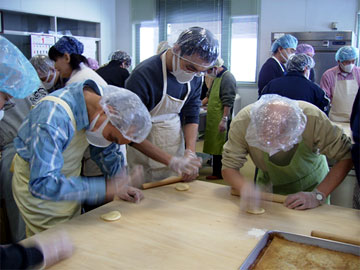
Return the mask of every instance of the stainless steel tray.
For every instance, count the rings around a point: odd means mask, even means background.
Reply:
[[[238,270],[246,270],[250,268],[250,267],[255,261],[264,247],[266,246],[270,237],[277,235],[282,237],[287,240],[300,243],[319,247],[341,252],[348,253],[360,256],[360,246],[353,245],[324,239],[303,235],[295,234],[279,231],[267,231],[252,251],[248,256]]]

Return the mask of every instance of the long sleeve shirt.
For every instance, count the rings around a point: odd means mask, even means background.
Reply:
[[[29,190],[35,197],[46,200],[58,201],[59,200],[71,200],[84,201],[90,204],[98,204],[104,201],[106,190],[105,177],[72,177],[66,178],[61,172],[62,167],[64,162],[62,153],[69,145],[74,135],[75,130],[67,113],[63,107],[50,101],[43,101],[36,106],[30,113],[21,126],[17,136],[14,140],[14,145],[19,156],[30,164],[30,169]],[[99,90],[94,82],[90,80],[85,82],[71,84],[63,89],[53,92],[51,95],[61,98],[69,105],[73,113],[76,123],[77,130],[86,130],[89,126],[89,122],[87,110],[83,92],[83,88],[85,84],[89,85],[99,95]],[[120,150],[120,146],[114,143],[106,148],[98,148],[92,147],[91,153],[93,158],[103,171],[105,175],[112,176],[122,169],[124,158]]]
[[[313,104],[327,114],[329,113],[330,101],[325,92],[316,84],[307,79],[304,75],[299,72],[292,71],[287,73],[286,75],[275,79],[268,83],[263,90],[261,94],[276,94],[296,100],[301,100],[306,101]]]
[[[359,87],[360,85],[360,68],[355,66],[353,69],[352,73],[345,73],[341,72],[339,66],[334,66],[336,67],[331,68],[324,72],[324,73],[321,78],[320,85],[321,88],[326,92],[331,101],[332,99],[335,87],[335,81],[336,75],[338,81],[345,80],[353,80],[355,74],[355,78],[358,83]]]
[[[265,62],[261,68],[259,73],[258,84],[258,93],[260,97],[261,93],[261,92],[266,85],[272,80],[279,77],[283,76],[284,74],[285,67],[281,64],[280,64],[272,57]]]
[[[27,269],[34,266],[38,265],[43,262],[43,254],[38,248],[34,247],[25,247],[19,244],[12,244],[8,245],[0,246],[0,268],[5,270],[6,269]]]
[[[351,158],[351,140],[339,127],[332,123],[324,113],[312,104],[302,101],[297,101],[307,118],[307,121],[305,129],[302,135],[302,138],[307,147],[315,153],[324,154],[327,158],[338,161]],[[249,146],[245,138],[248,126],[250,122],[250,112],[252,105],[248,105],[238,113],[231,123],[228,140],[225,144],[223,149],[222,169],[229,168],[238,170],[244,165],[247,160],[247,155],[250,155],[255,165],[264,172],[267,172],[267,168],[264,159],[264,152],[255,147]]]
[[[160,55],[156,55],[146,60],[141,63],[134,69],[125,83],[125,88],[130,90],[139,96],[142,101],[150,112],[161,100],[163,93],[163,79],[162,64]],[[184,118],[185,124],[192,123],[199,123],[199,117],[201,102],[200,98],[202,85],[201,78],[194,77],[190,83],[191,87],[191,91],[181,110],[181,114]],[[175,98],[182,100],[184,99],[188,91],[187,84],[182,84],[178,83],[175,77],[167,70],[167,94]]]

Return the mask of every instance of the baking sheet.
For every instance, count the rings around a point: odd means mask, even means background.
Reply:
[[[280,231],[267,231],[252,251],[248,256],[238,270],[246,270],[250,268],[250,267],[255,261],[264,247],[266,246],[270,237],[277,235],[287,240],[304,244],[315,246],[345,253],[348,253],[360,256],[360,246],[353,245],[324,239],[308,236],[296,234],[289,233]]]

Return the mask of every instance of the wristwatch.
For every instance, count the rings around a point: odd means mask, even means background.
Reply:
[[[324,194],[316,189],[314,190],[315,194],[316,200],[318,200],[320,204],[323,204],[325,202],[326,198]]]

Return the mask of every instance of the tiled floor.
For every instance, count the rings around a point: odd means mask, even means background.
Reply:
[[[206,176],[211,175],[212,173],[212,167],[205,162],[204,161],[203,166],[200,170],[198,179],[201,180],[214,183],[223,184],[228,184],[223,180],[206,180]],[[248,158],[248,160],[245,165],[240,171],[244,176],[251,180],[254,178],[255,168],[254,164],[252,162],[250,157],[246,157]],[[202,153],[203,147],[203,140],[199,140],[196,145],[196,152],[198,153]]]

